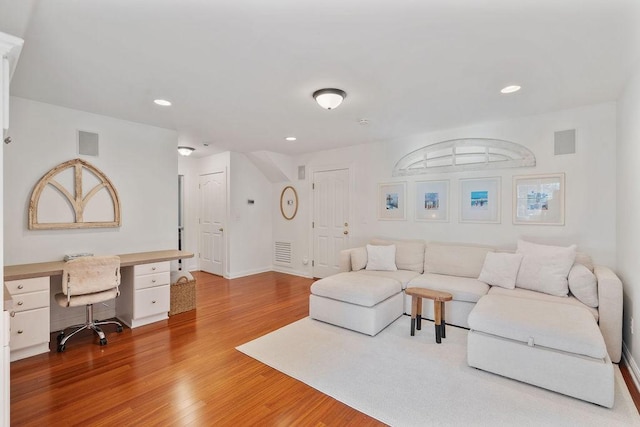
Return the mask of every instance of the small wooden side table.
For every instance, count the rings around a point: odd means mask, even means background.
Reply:
[[[441,343],[441,338],[446,338],[445,324],[445,301],[452,301],[452,295],[447,292],[427,289],[414,287],[410,287],[405,290],[406,294],[412,296],[411,323],[411,336],[415,336],[415,329],[421,330],[422,308],[422,298],[430,299],[434,301],[434,309],[436,341],[438,344]]]

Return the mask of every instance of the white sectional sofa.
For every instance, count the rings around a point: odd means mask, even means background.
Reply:
[[[619,362],[622,348],[622,284],[610,268],[594,265],[587,255],[575,252],[575,246],[567,248],[539,245],[519,241],[516,255],[482,245],[382,240],[376,239],[365,247],[349,249],[341,252],[341,273],[318,281],[311,286],[310,317],[374,336],[403,314],[411,313],[411,298],[403,293],[407,287],[419,287],[450,292],[454,299],[446,304],[446,323],[470,329],[468,343],[468,361],[471,366],[546,388],[608,407],[613,405],[613,363]],[[395,265],[379,265],[378,252],[395,250]],[[424,304],[423,317],[433,319],[433,304]]]

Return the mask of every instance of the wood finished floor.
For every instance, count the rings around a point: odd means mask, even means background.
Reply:
[[[11,363],[11,426],[18,426],[182,425],[203,426],[215,425],[314,426],[377,426],[383,424],[237,351],[235,347],[308,315],[308,295],[312,280],[278,273],[266,273],[239,279],[228,280],[205,273],[195,273],[197,280],[197,310],[172,316],[169,320],[131,330],[127,328],[120,334],[108,332],[109,345],[100,348],[94,336],[87,334],[73,339],[68,343],[66,352],[59,355],[56,351]],[[630,387],[637,406],[640,396],[634,387]],[[626,368],[621,365],[626,381],[631,381]]]
[[[197,280],[197,310],[171,316],[169,320],[131,330],[127,328],[120,334],[107,331],[108,345],[100,347],[94,337],[88,334],[69,340],[65,353],[57,353],[53,344],[51,352],[11,363],[11,426],[100,425],[191,425],[195,426],[226,425],[242,426],[249,425],[281,426],[300,425],[323,426],[343,425],[374,426],[381,423],[237,351],[235,347],[307,316],[309,290],[312,280],[278,273],[266,273],[238,279],[228,280],[205,273],[194,273]]]

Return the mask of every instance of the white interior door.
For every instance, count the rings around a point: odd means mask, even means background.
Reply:
[[[340,169],[338,170],[320,171],[314,172],[313,181],[313,247],[314,251],[313,268],[313,276],[322,278],[339,272],[339,252],[348,247],[349,231],[349,169]]]
[[[199,184],[200,198],[199,237],[199,253],[200,269],[210,273],[223,276],[224,274],[225,245],[224,232],[224,226],[226,218],[226,172],[220,172],[200,176]]]

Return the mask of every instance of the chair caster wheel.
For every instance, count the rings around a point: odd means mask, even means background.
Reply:
[[[64,337],[65,336],[64,332],[60,332],[57,337],[57,343],[60,344],[60,343]]]
[[[107,344],[107,339],[105,338],[101,338],[99,344],[100,342],[100,346],[108,345]]]
[[[58,345],[57,349],[57,353],[58,352],[60,353],[65,351],[66,347],[66,345]]]
[[[121,333],[123,331],[123,327],[121,326],[117,326],[116,332],[117,331],[119,333]]]

